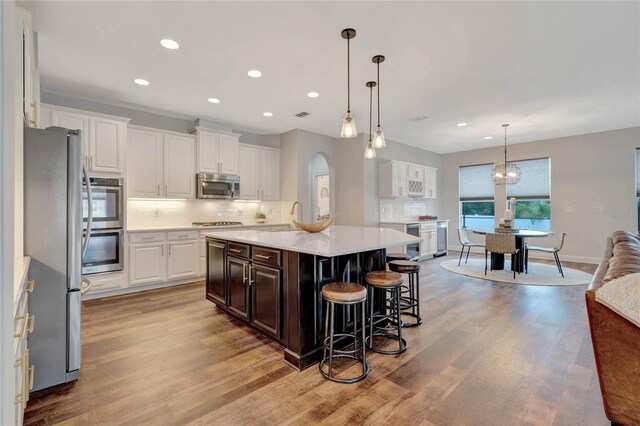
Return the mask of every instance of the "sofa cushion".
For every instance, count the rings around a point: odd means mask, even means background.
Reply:
[[[619,242],[625,241],[629,241],[633,242],[637,244],[640,244],[640,239],[638,235],[627,232],[625,231],[619,230],[614,232],[613,232],[611,236],[614,245],[615,245]]]
[[[606,306],[638,327],[640,327],[640,273],[631,273],[610,281],[605,284],[596,291],[596,301]]]
[[[640,272],[640,240],[633,234],[623,231],[615,231],[611,237],[613,244],[611,252],[612,256],[609,258],[607,270],[602,279],[603,283],[622,277],[628,274]]]

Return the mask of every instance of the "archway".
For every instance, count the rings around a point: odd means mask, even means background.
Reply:
[[[311,223],[328,218],[333,217],[332,211],[334,204],[334,194],[335,188],[331,169],[328,156],[321,152],[317,152],[310,157],[308,164],[308,193],[310,197],[310,211],[307,218]]]

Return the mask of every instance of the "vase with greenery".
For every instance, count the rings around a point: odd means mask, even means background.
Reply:
[[[266,221],[266,215],[263,213],[259,211],[257,213],[256,211],[255,217],[256,223],[265,223]]]

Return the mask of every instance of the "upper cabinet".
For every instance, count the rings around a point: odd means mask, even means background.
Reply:
[[[57,126],[81,131],[83,155],[83,162],[88,171],[95,175],[122,175],[124,171],[124,151],[126,147],[127,125],[129,119],[99,114],[51,105],[42,105],[40,127]]]
[[[398,198],[405,197],[428,198],[436,198],[436,177],[437,169],[420,165],[395,161],[391,161],[381,162],[378,167],[378,195],[382,198]]]
[[[239,135],[231,133],[223,133],[211,131],[200,127],[196,127],[197,143],[197,171],[205,173],[232,174],[238,174],[238,155]]]
[[[22,85],[21,89],[22,95],[23,113],[24,125],[27,127],[40,127],[40,90],[37,47],[37,34],[33,29],[33,17],[31,11],[19,7],[15,9],[17,18],[16,25],[17,35],[16,40],[22,44],[17,52],[19,56],[16,61],[21,65],[20,74],[22,78]]]
[[[240,198],[246,200],[278,201],[280,198],[280,150],[249,145],[240,144],[238,151],[240,159],[239,164],[240,188]]]
[[[170,132],[165,132],[130,125],[128,139],[127,183],[128,197],[139,198],[157,198],[190,199],[195,198],[195,175],[196,141],[194,136]]]

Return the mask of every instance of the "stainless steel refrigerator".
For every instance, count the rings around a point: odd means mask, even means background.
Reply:
[[[35,367],[34,391],[75,380],[79,377],[81,352],[81,325],[82,257],[86,242],[83,238],[82,185],[87,176],[82,164],[81,132],[54,127],[45,129],[24,128],[24,252],[31,257],[28,279],[35,280],[37,286],[29,298],[29,312],[35,314],[35,328],[28,338],[30,357]]]

